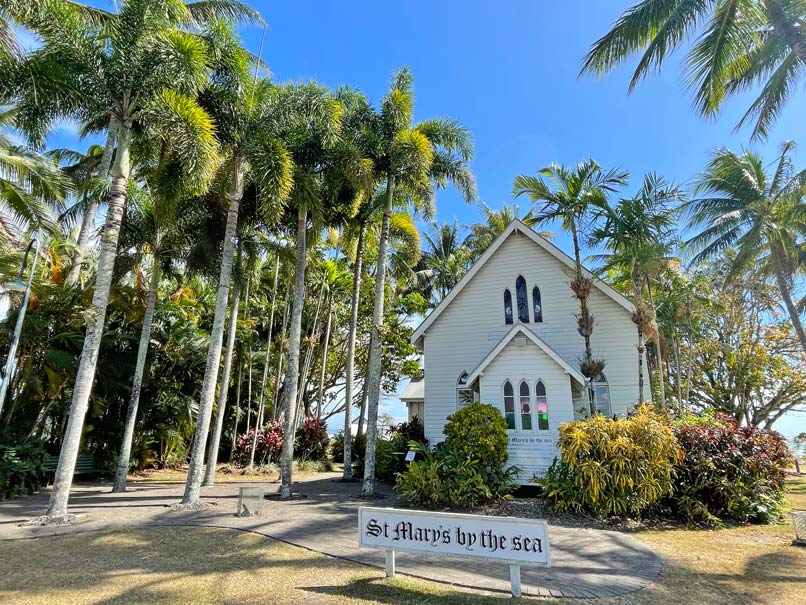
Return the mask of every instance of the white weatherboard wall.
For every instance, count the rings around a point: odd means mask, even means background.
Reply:
[[[508,430],[510,439],[508,464],[516,466],[520,469],[519,480],[527,481],[536,475],[541,477],[556,455],[556,445],[559,425],[574,419],[571,389],[571,379],[560,366],[532,342],[521,345],[511,342],[485,370],[480,380],[480,399],[496,406],[503,415],[503,384],[508,379],[512,382],[515,398],[516,415],[519,411],[519,385],[524,380],[530,385],[531,407],[535,411],[534,396],[536,381],[542,380],[546,388],[549,416],[549,430],[538,430],[537,416],[533,414],[533,430],[528,431]]]
[[[573,297],[569,284],[571,270],[526,236],[516,231],[509,236],[428,329],[422,342],[425,362],[425,392],[424,419],[427,437],[433,445],[444,440],[443,428],[448,415],[456,411],[456,382],[462,371],[471,372],[496,345],[512,326],[505,324],[503,296],[506,288],[511,290],[517,320],[515,281],[522,274],[526,280],[531,312],[532,289],[536,284],[541,291],[544,322],[524,324],[574,367],[584,352],[584,342],[577,332],[575,314],[578,310],[578,301]],[[613,413],[622,414],[638,400],[637,358],[637,334],[629,311],[595,288],[588,301],[596,322],[592,339],[594,354],[607,360],[605,372],[609,382]],[[487,388],[481,394],[481,402],[502,406],[502,395]],[[550,406],[554,389],[548,386]],[[514,374],[513,385],[523,376]]]

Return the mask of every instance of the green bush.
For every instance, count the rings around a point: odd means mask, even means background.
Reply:
[[[692,417],[688,415],[676,420],[674,430],[678,441],[685,452],[685,458],[678,466],[672,505],[680,516],[691,522],[719,526],[723,520],[742,522],[767,522],[779,520],[783,515],[785,503],[784,483],[791,455],[783,437],[775,432],[754,427],[740,427],[734,419],[728,416]]]
[[[412,441],[408,446],[423,455],[423,459],[411,463],[407,469],[397,473],[396,489],[416,505],[429,508],[474,506],[505,494],[514,487],[513,480],[517,473],[516,467],[505,468],[508,457],[507,449],[508,441],[506,422],[495,407],[481,403],[472,403],[450,416],[444,429],[447,439],[432,452],[427,446]]]
[[[650,405],[641,405],[630,417],[613,420],[600,415],[564,424],[560,427],[558,445],[561,457],[555,460],[544,477],[535,479],[558,509],[592,513],[598,517],[632,515],[639,515],[660,500],[672,494],[675,465],[682,461],[683,455],[667,418],[652,411]]]
[[[43,467],[45,455],[44,443],[36,439],[14,444],[6,433],[0,437],[0,498],[5,499],[20,495],[28,495],[38,490],[46,481],[46,475]]]

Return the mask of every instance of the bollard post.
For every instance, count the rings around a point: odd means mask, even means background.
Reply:
[[[395,577],[395,550],[385,550],[385,561],[386,577]]]
[[[522,596],[521,584],[521,580],[520,565],[509,565],[510,570],[511,590],[512,596],[517,598]]]

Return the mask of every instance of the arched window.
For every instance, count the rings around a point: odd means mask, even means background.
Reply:
[[[505,317],[505,324],[513,324],[513,317],[512,298],[510,290],[506,289],[504,293]]]
[[[519,276],[516,281],[516,294],[519,320],[523,323],[529,323],[529,309],[527,292],[525,279],[521,276]]]
[[[604,374],[602,372],[594,381],[593,385],[594,389],[594,394],[597,411],[601,414],[608,417],[612,415],[611,405],[608,382]]]
[[[516,426],[515,403],[513,386],[510,381],[506,381],[503,388],[504,394],[503,398],[504,400],[504,413],[508,430],[515,430]]]
[[[532,410],[529,384],[525,380],[519,385],[520,403],[521,429],[525,431],[531,431],[533,426],[531,408]]]
[[[458,378],[456,388],[456,395],[457,410],[474,401],[474,391],[468,387],[467,383],[468,375],[467,371],[463,371]]]
[[[533,306],[534,320],[537,324],[543,321],[542,310],[541,296],[539,288],[536,285],[533,289],[532,297],[533,299]]]
[[[535,388],[535,393],[536,407],[538,422],[538,430],[548,430],[549,428],[547,399],[545,386],[542,381],[537,381]]]

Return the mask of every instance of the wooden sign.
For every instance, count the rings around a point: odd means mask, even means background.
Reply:
[[[509,564],[513,596],[520,596],[520,565],[550,566],[550,552],[547,521],[543,520],[422,511],[387,508],[361,507],[359,511],[359,545],[363,547],[384,549],[386,553],[386,569],[388,577],[394,575],[394,551],[409,551],[450,556],[480,558]]]

